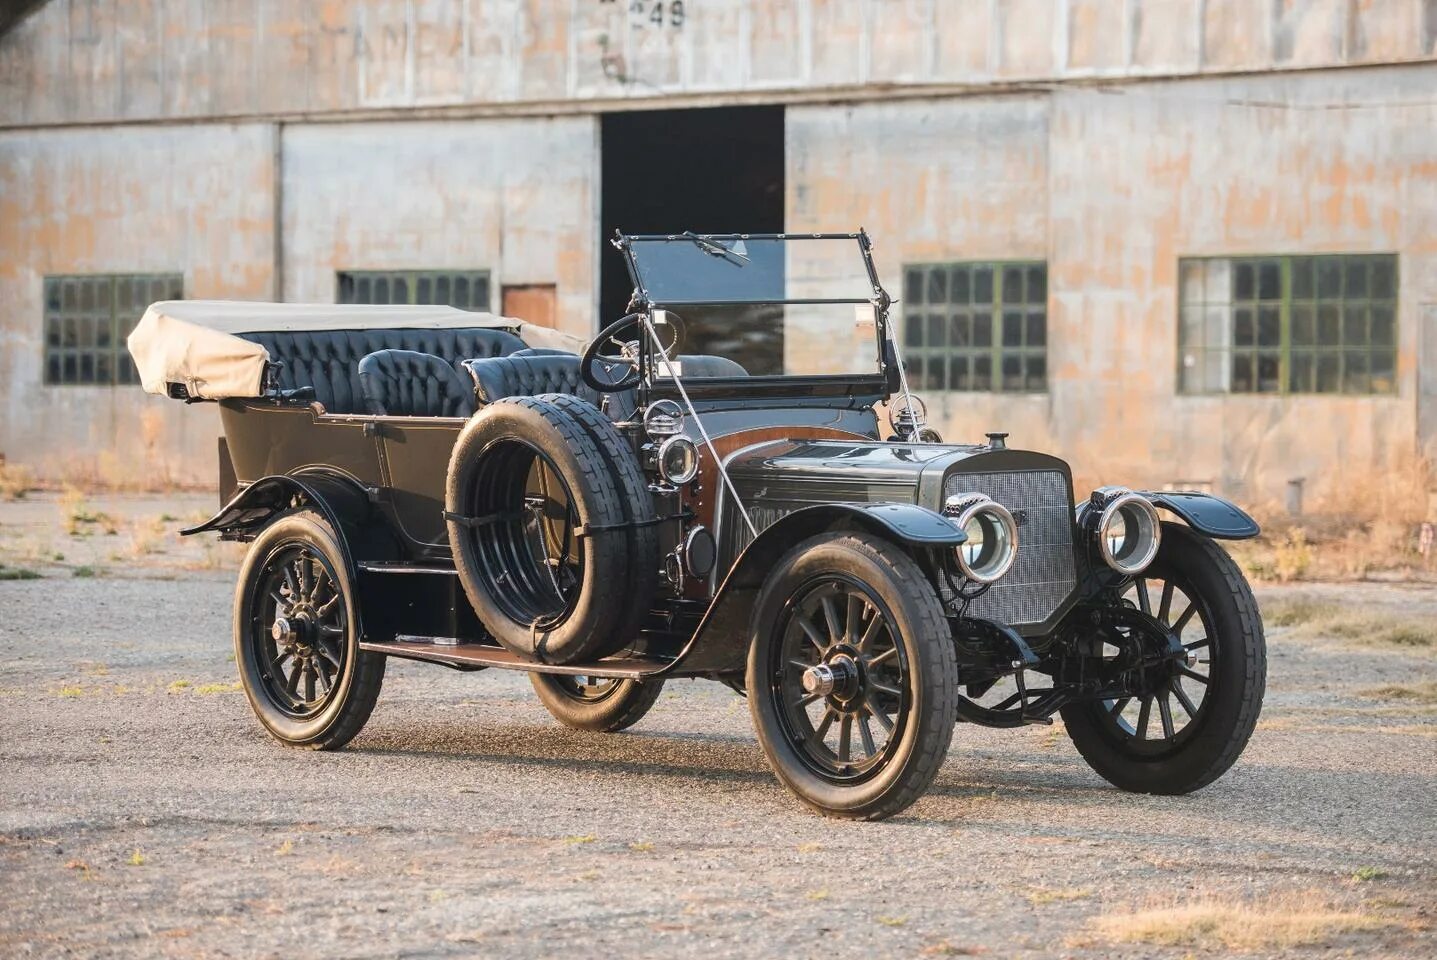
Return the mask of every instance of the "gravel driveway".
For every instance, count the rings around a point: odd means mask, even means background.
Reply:
[[[1437,719],[1430,704],[1371,693],[1371,688],[1437,679],[1433,651],[1361,648],[1291,629],[1271,630],[1269,694],[1263,722],[1238,767],[1212,787],[1183,799],[1120,794],[1087,770],[1058,726],[1007,732],[960,726],[952,752],[932,791],[904,815],[879,825],[828,821],[802,811],[765,769],[743,700],[714,683],[674,681],[649,717],[625,735],[576,734],[552,723],[520,674],[466,673],[392,661],[373,720],[348,749],[330,755],[285,750],[266,739],[236,687],[229,642],[231,572],[200,569],[169,579],[51,576],[0,585],[0,955],[389,957],[399,955],[607,956],[1183,956],[1189,949],[1142,942],[1113,945],[1093,936],[1094,919],[1135,907],[1200,902],[1322,902],[1372,919],[1373,930],[1334,933],[1322,942],[1366,954],[1434,956],[1437,940],[1427,928],[1437,899]],[[1412,616],[1437,617],[1432,588],[1369,586],[1307,589],[1305,594]]]

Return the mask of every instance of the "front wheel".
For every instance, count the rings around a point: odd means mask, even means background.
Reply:
[[[530,680],[541,701],[553,717],[564,725],[572,728],[597,732],[615,732],[628,728],[644,717],[658,699],[663,687],[663,680],[645,681],[551,674],[529,673]]]
[[[1121,789],[1150,794],[1184,794],[1206,786],[1229,769],[1242,752],[1255,727],[1263,701],[1266,666],[1264,633],[1258,606],[1239,567],[1214,541],[1181,524],[1164,523],[1160,552],[1151,565],[1130,585],[1126,600],[1166,625],[1181,641],[1186,657],[1150,671],[1130,697],[1068,704],[1061,710],[1065,726],[1078,751],[1097,773]]]
[[[301,508],[278,517],[257,536],[239,574],[234,607],[235,657],[243,687],[256,716],[272,736],[287,746],[335,750],[350,741],[365,724],[377,700],[384,672],[385,657],[360,650],[353,589],[338,539],[329,524],[316,512]]]
[[[805,804],[829,817],[875,820],[890,817],[908,807],[929,787],[948,752],[956,718],[957,665],[954,646],[936,593],[913,558],[881,539],[861,534],[830,533],[811,538],[787,553],[770,573],[754,609],[747,675],[748,700],[760,743],[776,775]]]

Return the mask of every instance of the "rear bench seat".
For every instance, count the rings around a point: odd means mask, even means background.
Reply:
[[[272,361],[283,364],[278,373],[279,388],[287,390],[312,386],[316,399],[329,414],[359,414],[368,412],[359,381],[359,364],[368,354],[385,350],[402,350],[438,356],[456,369],[466,359],[506,356],[526,348],[523,341],[509,332],[487,328],[413,329],[406,328],[341,331],[296,331],[246,333],[239,336],[265,346]]]

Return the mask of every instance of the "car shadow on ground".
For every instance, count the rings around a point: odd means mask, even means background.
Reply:
[[[587,733],[545,726],[514,725],[501,728],[456,730],[424,727],[364,736],[350,745],[347,751],[371,756],[509,764],[534,768],[602,772],[622,777],[643,776],[669,776],[704,783],[722,782],[773,783],[773,779],[755,740],[708,734],[671,735],[631,731],[622,735]],[[702,757],[702,762],[693,762],[696,755]]]
[[[1386,774],[1382,797],[1373,797],[1369,771],[1339,771],[1251,758],[1209,788],[1182,797],[1129,794],[1103,783],[1075,758],[1035,754],[1025,746],[1008,756],[990,749],[968,753],[956,748],[928,793],[922,816],[902,815],[895,822],[961,827],[982,820],[1004,830],[1016,820],[1047,824],[1062,833],[1063,817],[1075,805],[1122,803],[1137,813],[1157,817],[1142,824],[1128,823],[1123,832],[1190,838],[1188,821],[1165,823],[1163,816],[1221,810],[1222,829],[1236,840],[1250,831],[1270,831],[1274,808],[1293,826],[1275,841],[1277,846],[1337,852],[1342,843],[1325,843],[1324,837],[1351,836],[1351,826],[1335,796],[1398,807],[1422,802],[1431,781],[1419,775]],[[539,724],[515,724],[483,729],[455,729],[426,723],[368,733],[348,748],[367,756],[507,765],[546,770],[587,772],[620,778],[643,777],[688,780],[698,786],[737,785],[780,790],[754,739],[734,735],[632,731],[621,734],[590,734]]]

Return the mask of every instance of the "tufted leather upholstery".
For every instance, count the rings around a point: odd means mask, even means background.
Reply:
[[[625,419],[633,413],[636,402],[635,391],[631,389],[611,395],[606,408],[601,395],[581,380],[579,358],[573,355],[540,354],[536,355],[515,355],[497,358],[466,361],[463,365],[474,379],[477,398],[480,405],[505,397],[560,393],[581,397],[605,409],[613,419]],[[613,380],[621,379],[631,370],[627,365],[615,364],[609,367]]]
[[[310,386],[315,389],[315,397],[329,413],[360,413],[364,407],[357,368],[361,359],[376,351],[393,350],[415,351],[434,355],[456,364],[465,358],[502,356],[524,348],[523,340],[505,331],[483,328],[454,328],[450,329],[371,329],[344,331],[295,331],[246,333],[239,336],[265,346],[272,361],[284,363],[279,372],[279,385],[282,390]]]
[[[448,361],[430,354],[404,350],[381,350],[365,356],[358,365],[358,377],[367,413],[375,415],[469,417],[475,410],[474,391]]]

